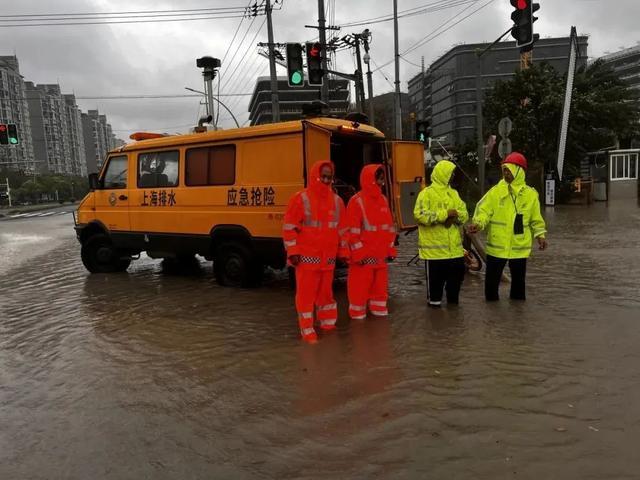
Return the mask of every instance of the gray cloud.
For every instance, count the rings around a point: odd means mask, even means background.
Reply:
[[[101,96],[147,94],[188,94],[183,87],[203,88],[201,73],[195,66],[195,59],[206,54],[222,58],[240,21],[235,19],[167,23],[7,28],[0,28],[1,55],[17,53],[24,78],[39,83],[60,83],[63,90],[81,96]],[[582,33],[590,34],[590,56],[634,45],[638,42],[636,22],[640,9],[637,0],[567,0],[562,2],[540,0],[541,8],[535,29],[543,36],[566,36],[573,24]],[[106,114],[118,135],[125,137],[133,130],[186,131],[203,111],[197,97],[169,99],[116,100],[78,100],[82,110],[97,108]],[[427,66],[454,44],[493,40],[509,27],[511,6],[507,0],[494,0],[480,11],[407,55],[401,65],[402,88],[406,91],[406,81],[420,71],[418,66],[423,55]],[[48,0],[22,0],[12,14],[122,11],[203,8],[249,4],[244,0],[195,0],[146,2],[141,0]],[[268,73],[268,61],[257,54],[255,43],[250,42],[264,17],[245,19],[222,69],[222,93],[245,93],[253,90],[256,75]],[[317,23],[318,13],[316,0],[284,0],[283,9],[274,12],[275,41],[281,42],[309,40],[317,36],[317,31],[303,26]],[[399,37],[401,51],[435,32],[449,19],[460,12],[458,19],[489,1],[479,0],[474,5],[462,5],[438,12],[400,19]],[[339,24],[392,14],[392,0],[324,0],[329,8],[329,23]],[[373,39],[371,55],[377,66],[393,59],[393,38],[392,21],[371,25]],[[392,63],[374,74],[374,87],[377,94],[392,90],[394,72]],[[243,122],[247,117],[248,97],[221,97]],[[337,55],[337,70],[354,71],[353,58],[348,51]],[[427,4],[433,4],[435,0],[398,0],[400,11]],[[361,31],[365,26],[343,28],[339,35]],[[267,34],[265,26],[255,40],[267,42]],[[251,29],[234,57],[234,52],[249,25]],[[233,126],[224,111],[221,116],[223,126]]]

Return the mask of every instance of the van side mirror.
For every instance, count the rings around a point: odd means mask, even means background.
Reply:
[[[92,191],[100,189],[100,183],[99,178],[97,173],[90,173],[88,177],[90,190]]]

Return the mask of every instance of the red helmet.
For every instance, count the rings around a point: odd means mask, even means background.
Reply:
[[[516,152],[512,152],[503,160],[502,164],[510,163],[521,167],[526,170],[528,166],[527,161],[523,154]]]

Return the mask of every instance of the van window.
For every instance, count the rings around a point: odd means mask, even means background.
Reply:
[[[122,189],[127,187],[128,160],[127,156],[118,156],[116,157],[112,157],[108,160],[108,164],[103,179],[103,189]]]
[[[178,185],[178,177],[179,151],[162,151],[158,152],[149,152],[138,154],[138,187],[143,188],[173,187]]]
[[[235,160],[236,150],[235,145],[224,145],[190,149],[186,153],[186,170],[185,181],[187,186],[222,185],[233,185],[235,182]]]

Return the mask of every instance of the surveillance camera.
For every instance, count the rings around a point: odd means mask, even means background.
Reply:
[[[196,60],[196,64],[198,68],[202,68],[213,69],[220,68],[221,62],[219,59],[208,56],[204,56]]]

